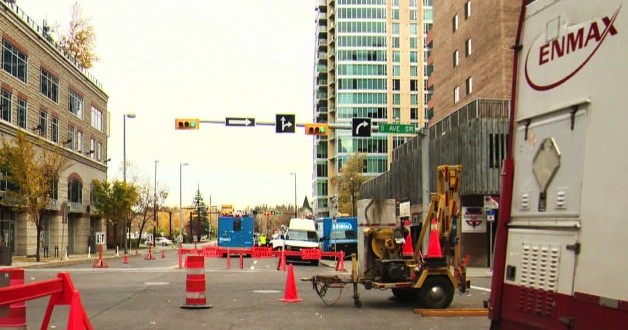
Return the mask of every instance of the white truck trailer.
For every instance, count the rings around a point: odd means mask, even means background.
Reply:
[[[628,214],[624,207],[628,200],[628,153],[622,145],[628,141],[628,0],[585,1],[581,0],[528,0],[523,3],[516,40],[508,151],[502,173],[501,201],[499,210],[491,297],[488,303],[492,329],[627,329],[628,323]]]

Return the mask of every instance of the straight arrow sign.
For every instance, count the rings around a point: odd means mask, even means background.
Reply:
[[[255,118],[231,118],[227,117],[225,122],[227,127],[228,126],[237,126],[250,127],[254,127],[255,125]]]

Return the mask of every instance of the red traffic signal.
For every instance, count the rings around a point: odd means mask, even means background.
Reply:
[[[200,120],[198,118],[194,118],[192,119],[175,119],[175,128],[176,130],[185,129],[199,129],[200,124]]]
[[[311,135],[326,136],[328,133],[328,124],[324,123],[308,123],[306,124],[305,125],[305,134],[307,135]]]

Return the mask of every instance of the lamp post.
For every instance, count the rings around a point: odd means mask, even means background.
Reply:
[[[155,169],[154,173],[155,177],[154,186],[154,201],[153,216],[155,223],[154,227],[153,228],[153,247],[155,244],[158,224],[157,209],[157,165],[159,161],[160,160],[156,160],[154,161],[155,165]]]
[[[181,246],[183,242],[183,219],[182,198],[182,168],[183,166],[187,166],[190,164],[186,163],[180,163],[180,181],[179,210],[179,223],[181,239]]]
[[[294,215],[295,213],[294,217],[296,218],[298,217],[297,212],[297,190],[296,179],[297,177],[296,172],[291,172],[290,175],[294,175]]]
[[[124,114],[123,119],[123,181],[126,186],[126,164],[127,166],[126,157],[126,119],[129,118],[133,119],[137,116],[133,113],[127,113],[129,114]],[[124,225],[125,229],[129,231],[124,237],[124,253],[127,254],[127,252],[130,248],[130,222],[128,218],[127,218]],[[129,249],[127,250],[127,244],[129,245]]]

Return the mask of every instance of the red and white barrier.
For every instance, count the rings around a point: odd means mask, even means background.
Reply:
[[[25,301],[32,300],[47,296],[51,296],[42,322],[41,329],[47,329],[49,325],[53,310],[55,306],[64,305],[69,305],[68,329],[85,329],[92,330],[93,328],[85,311],[81,302],[79,292],[74,287],[69,274],[63,272],[58,274],[56,279],[45,280],[31,283],[0,288],[0,306],[5,305],[23,304]]]
[[[6,317],[0,317],[0,328],[21,328],[26,329],[27,324],[26,321],[26,306],[25,302],[19,302],[5,306],[0,306],[0,315],[6,315]],[[0,276],[8,277],[9,281],[9,287],[13,286],[22,285],[24,284],[24,269],[20,268],[9,268],[0,270]],[[3,313],[3,308],[7,310]]]
[[[188,309],[202,309],[211,308],[212,306],[207,304],[206,297],[206,286],[205,277],[204,258],[202,255],[194,256],[191,255],[186,258],[187,273],[186,282],[186,297],[185,304],[181,305],[181,308]]]

